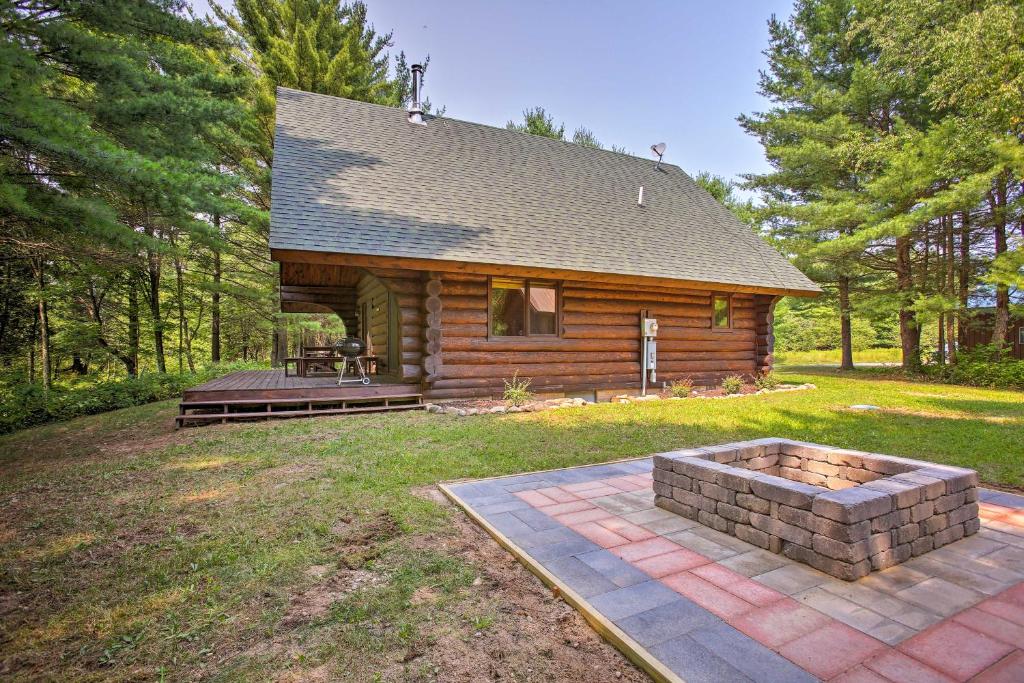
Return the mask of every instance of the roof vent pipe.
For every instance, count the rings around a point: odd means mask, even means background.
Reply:
[[[423,118],[423,110],[422,103],[420,99],[422,84],[423,66],[419,64],[411,64],[412,93],[411,102],[408,111],[408,119],[411,123],[425,125]]]

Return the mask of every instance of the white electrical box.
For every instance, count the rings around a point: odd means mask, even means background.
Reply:
[[[658,324],[656,319],[644,318],[642,321],[642,335],[646,337],[657,337]]]

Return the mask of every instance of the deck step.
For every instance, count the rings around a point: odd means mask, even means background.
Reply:
[[[206,413],[183,414],[175,417],[176,424],[181,425],[188,421],[206,422],[213,421],[223,421],[239,419],[269,419],[344,414],[394,411],[423,409],[424,405],[420,403],[405,403],[397,405],[387,405],[367,406],[351,408],[342,408],[309,410],[242,412]]]
[[[422,399],[422,393],[404,393],[378,396],[355,396],[278,398],[268,399],[216,399],[196,401],[183,401],[179,404],[182,409],[228,405],[282,405],[302,403],[328,403],[379,402],[385,400],[401,400]]]

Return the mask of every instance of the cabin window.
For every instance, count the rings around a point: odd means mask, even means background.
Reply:
[[[1018,328],[1018,344],[1022,346],[1024,346],[1024,326]]]
[[[491,278],[489,303],[490,309],[490,321],[489,334],[494,337],[527,336],[556,336],[558,332],[558,289],[556,284],[544,282],[510,278]]]
[[[727,329],[731,327],[731,314],[730,297],[723,295],[715,295],[713,299],[712,326],[715,329]]]

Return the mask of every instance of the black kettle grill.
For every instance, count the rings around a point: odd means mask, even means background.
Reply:
[[[338,355],[344,356],[338,379],[338,385],[349,382],[359,382],[365,385],[369,385],[371,380],[367,373],[362,357],[366,350],[366,345],[364,341],[356,337],[346,337],[335,343],[335,348]],[[345,379],[346,372],[350,365],[354,365],[359,376]]]

